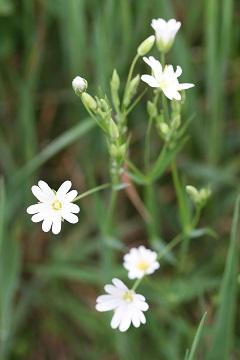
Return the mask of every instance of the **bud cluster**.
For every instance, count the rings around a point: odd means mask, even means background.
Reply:
[[[201,208],[205,206],[208,200],[211,195],[211,191],[209,187],[202,188],[199,190],[197,190],[194,186],[188,185],[186,187],[186,191],[193,202],[197,207],[201,207]]]

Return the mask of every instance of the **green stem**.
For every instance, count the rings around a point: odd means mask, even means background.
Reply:
[[[159,252],[158,259],[159,261],[162,258],[168,253],[181,242],[184,238],[184,234],[180,233],[182,234],[179,234],[170,241],[172,242],[168,243],[168,244],[160,254]]]
[[[125,113],[125,116],[127,116],[134,108],[142,98],[145,94],[147,92],[147,88],[143,90],[143,91],[136,99],[132,104],[127,110]]]
[[[131,289],[132,291],[136,291],[137,288],[143,279],[143,277],[138,279],[137,279],[134,284],[132,288]]]
[[[127,90],[127,89],[132,78],[133,72],[136,64],[140,56],[137,54],[136,54],[131,64],[128,75],[126,83],[124,90],[124,93],[122,103],[122,113],[124,113],[124,101],[126,96]]]
[[[147,128],[145,142],[145,148],[144,161],[146,172],[149,167],[150,159],[150,145],[151,131],[153,122],[153,118],[151,117],[150,117]]]
[[[75,198],[74,201],[75,202],[87,196],[99,191],[107,188],[110,187],[110,184],[108,183],[101,185],[94,188],[83,193]]]
[[[117,194],[118,192],[116,190],[112,189],[111,193],[110,200],[107,213],[106,219],[104,227],[104,234],[108,236],[112,235],[111,234],[113,220],[114,216],[114,212],[117,198]]]
[[[192,221],[190,227],[190,229],[187,234],[186,232],[182,243],[182,245],[180,254],[180,258],[179,269],[181,272],[184,271],[187,257],[188,251],[189,250],[190,238],[189,234],[197,227],[200,218],[201,212],[201,208],[199,207],[197,207],[195,215]]]

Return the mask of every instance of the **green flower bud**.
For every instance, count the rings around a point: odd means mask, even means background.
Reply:
[[[153,102],[149,101],[147,103],[147,111],[150,117],[151,118],[155,118],[157,115],[157,108],[155,104]]]
[[[186,187],[186,191],[191,198],[194,199],[194,203],[195,201],[195,200],[198,196],[198,190],[194,187],[190,185],[187,185]]]
[[[93,97],[89,94],[87,92],[83,92],[85,93],[82,93],[81,98],[84,105],[90,110],[94,112],[97,110],[97,103]]]
[[[152,48],[154,44],[155,40],[155,36],[153,35],[151,35],[140,44],[137,49],[137,52],[139,56],[145,56]]]
[[[116,70],[117,69],[114,69],[111,80],[110,84],[111,92],[112,101],[116,110],[118,110],[120,105],[120,101],[118,91],[119,91],[120,83],[120,79],[118,74]]]
[[[186,190],[189,195],[191,199],[195,204],[196,205],[201,207],[205,206],[206,203],[211,194],[211,190],[208,188],[203,188],[199,190],[198,190],[194,187],[190,185],[188,185],[187,187],[186,185]]]
[[[170,129],[169,128],[168,124],[164,122],[163,122],[159,124],[159,128],[162,134],[162,135],[166,135],[168,134]]]
[[[118,128],[116,124],[113,120],[112,117],[109,122],[109,126],[108,124],[109,129],[109,133],[112,139],[118,139],[119,137],[119,132]]]
[[[135,95],[137,91],[138,86],[140,82],[140,77],[141,76],[137,75],[130,81],[130,83],[127,89],[126,88],[126,93],[124,101],[124,107],[127,108],[130,103],[132,99]]]
[[[171,124],[171,128],[176,130],[177,129],[178,129],[181,124],[181,118],[179,114],[178,114],[174,116],[172,121]]]

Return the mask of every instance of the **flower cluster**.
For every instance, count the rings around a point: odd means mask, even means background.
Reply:
[[[96,309],[101,312],[110,311],[114,311],[111,323],[111,327],[114,329],[118,328],[122,332],[127,331],[131,324],[135,327],[139,327],[141,323],[143,324],[147,321],[143,312],[147,311],[149,307],[145,300],[145,296],[135,293],[135,287],[129,289],[121,280],[114,278],[111,284],[107,284],[104,288],[107,294],[99,296],[96,301]],[[141,279],[146,275],[151,274],[161,266],[157,260],[157,253],[148,249],[141,245],[139,248],[132,248],[124,257],[123,265],[128,271],[128,275],[129,279]]]

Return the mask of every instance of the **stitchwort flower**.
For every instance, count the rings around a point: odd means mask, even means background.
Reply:
[[[39,201],[37,204],[32,205],[27,208],[27,213],[33,215],[31,219],[34,222],[42,222],[42,229],[44,232],[48,232],[52,229],[53,234],[58,234],[61,230],[61,224],[63,220],[65,220],[73,224],[78,222],[78,218],[75,214],[79,213],[80,209],[79,206],[71,202],[76,198],[78,192],[74,190],[69,191],[72,185],[71,181],[66,181],[61,185],[57,191],[51,189],[46,182],[40,180],[37,185],[32,186],[32,192]]]
[[[159,51],[166,53],[170,50],[174,41],[176,35],[182,24],[174,19],[170,19],[169,21],[165,21],[164,19],[160,18],[158,19],[153,19],[151,23],[152,28],[155,30],[156,41]]]
[[[101,312],[109,311],[113,310],[114,314],[111,321],[111,327],[116,330],[118,327],[121,332],[127,331],[131,324],[132,323],[134,327],[139,327],[141,323],[145,324],[146,320],[145,316],[143,312],[148,310],[149,306],[145,301],[145,297],[139,294],[136,294],[135,291],[128,289],[126,285],[120,280],[115,277],[112,281],[113,285],[111,284],[106,285],[104,288],[107,294],[99,296],[97,299],[96,309]]]
[[[171,100],[175,99],[176,100],[181,100],[181,96],[179,91],[190,88],[195,85],[190,83],[185,83],[179,84],[178,77],[182,74],[182,70],[180,66],[177,66],[175,73],[172,65],[167,65],[163,68],[160,62],[152,56],[148,57],[150,58],[144,57],[143,60],[152,68],[152,75],[142,75],[141,77],[142,81],[146,82],[150,87],[157,88],[161,89],[167,98]]]
[[[141,247],[130,249],[129,253],[124,256],[124,261],[123,266],[129,271],[127,276],[131,279],[137,279],[141,278],[145,275],[151,274],[161,266],[157,260],[157,253],[148,249],[147,249],[143,246],[139,246]]]

